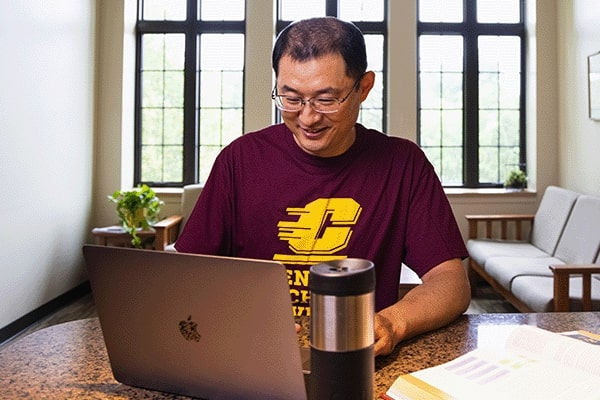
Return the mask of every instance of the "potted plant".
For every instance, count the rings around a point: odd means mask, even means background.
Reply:
[[[527,177],[524,171],[520,170],[521,169],[517,169],[511,171],[506,179],[504,183],[504,188],[511,189],[522,190],[527,187]]]
[[[141,247],[141,240],[137,235],[137,229],[149,229],[152,223],[157,221],[160,209],[164,202],[160,200],[149,186],[144,184],[131,191],[123,191],[117,190],[111,195],[107,196],[109,200],[116,204],[116,212],[119,217],[122,226],[132,237],[131,243],[136,247]]]

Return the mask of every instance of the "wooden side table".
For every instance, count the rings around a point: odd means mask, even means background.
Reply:
[[[132,237],[123,227],[116,225],[111,226],[93,228],[92,233],[96,239],[97,244],[106,246],[129,247],[133,247],[132,242]],[[156,234],[154,229],[152,228],[146,230],[138,230],[136,235],[141,239],[143,248],[153,249]]]

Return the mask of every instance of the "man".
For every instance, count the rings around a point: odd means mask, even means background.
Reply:
[[[304,20],[292,24],[279,35],[273,50],[273,66],[277,80],[272,96],[281,113],[284,123],[242,136],[223,150],[217,159],[196,206],[176,244],[177,251],[278,260],[287,266],[295,315],[309,315],[308,271],[311,265],[330,260],[351,257],[370,259],[376,265],[376,284],[375,355],[389,354],[400,341],[449,323],[468,307],[470,292],[467,277],[461,262],[467,253],[445,194],[433,169],[418,146],[408,140],[390,137],[356,123],[360,106],[374,85],[375,73],[366,70],[367,62],[363,35],[353,24],[327,17]],[[398,301],[398,287],[402,262],[414,269],[424,282]]]

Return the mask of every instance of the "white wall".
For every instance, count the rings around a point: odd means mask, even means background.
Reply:
[[[0,328],[10,323],[84,281],[81,247],[88,236],[91,204],[94,115],[94,47],[95,7],[93,0],[21,0],[0,2],[0,134],[2,138],[0,149],[0,218],[1,223],[0,280]]]
[[[600,7],[597,0],[561,0],[558,14],[559,38],[558,46],[559,92],[560,113],[559,134],[560,154],[559,158],[560,182],[563,186],[585,193],[600,195],[600,121],[593,121],[588,118],[587,56],[600,51]]]
[[[96,59],[97,82],[96,95],[96,140],[95,147],[96,167],[94,173],[93,219],[95,227],[117,223],[114,205],[107,200],[106,196],[119,189],[130,189],[133,184],[134,118],[135,40],[136,0],[102,0],[97,2],[98,39]]]

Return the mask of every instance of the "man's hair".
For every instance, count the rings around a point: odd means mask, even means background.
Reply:
[[[319,17],[297,21],[287,26],[278,36],[272,52],[272,65],[276,76],[278,76],[280,59],[288,54],[293,60],[301,62],[332,54],[340,54],[346,63],[346,74],[350,77],[357,79],[365,73],[367,66],[366,48],[363,34],[354,24],[332,17]]]

